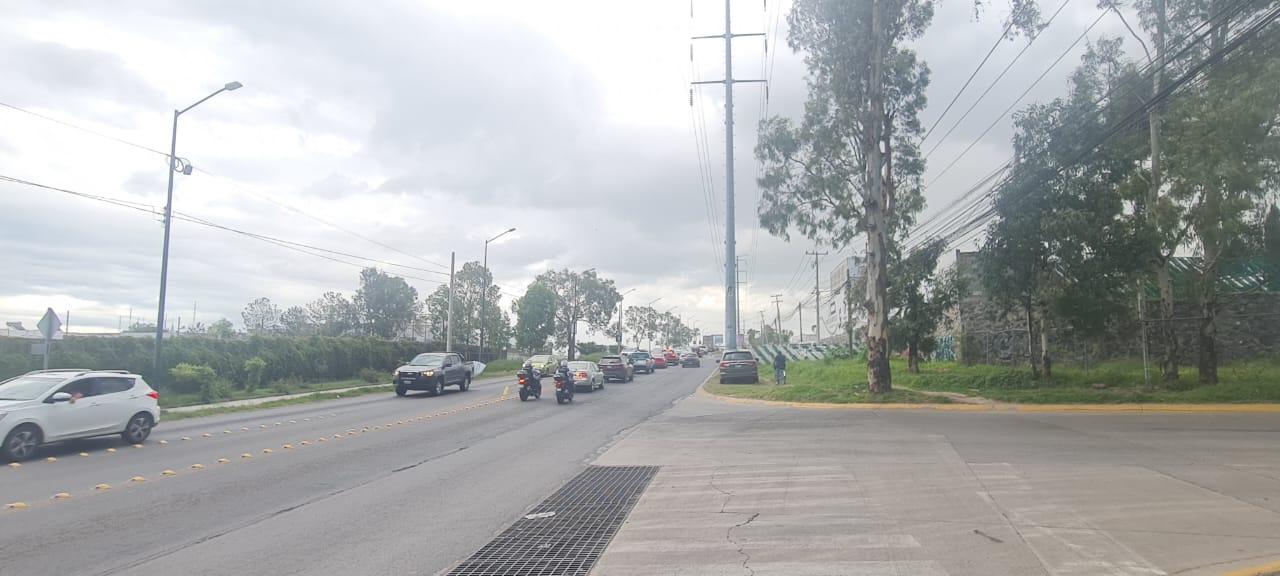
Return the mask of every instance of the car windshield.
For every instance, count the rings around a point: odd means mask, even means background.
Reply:
[[[577,371],[590,371],[592,367],[592,363],[585,361],[575,361],[568,363],[570,370]]]
[[[639,361],[646,360],[650,358],[649,353],[644,352],[631,353],[631,359]]]
[[[62,376],[43,375],[45,376],[21,376],[0,384],[0,400],[33,400],[66,378]]]
[[[536,355],[528,358],[526,361],[535,365],[545,364],[549,362],[551,358],[549,355]]]
[[[440,367],[446,355],[442,354],[420,354],[409,362],[409,365],[415,366],[434,367]]]
[[[754,358],[750,352],[742,351],[737,351],[735,352],[728,352],[724,354],[723,359],[726,360],[753,360]]]
[[[622,362],[621,358],[617,356],[607,356],[600,359],[600,364],[618,364]]]

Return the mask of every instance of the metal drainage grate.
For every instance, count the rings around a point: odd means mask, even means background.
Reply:
[[[658,467],[642,466],[593,466],[588,468],[450,572],[449,576],[558,576],[587,574],[604,550],[657,471]]]

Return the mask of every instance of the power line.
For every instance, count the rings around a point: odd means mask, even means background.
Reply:
[[[941,122],[968,87],[979,72],[985,65],[996,50],[1005,40],[1014,23],[1012,16],[1000,35],[960,88],[952,98],[943,111],[928,129],[925,134],[921,139],[921,143],[927,140],[934,130]]]

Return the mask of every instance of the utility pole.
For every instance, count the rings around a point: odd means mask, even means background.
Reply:
[[[447,317],[446,336],[446,352],[453,352],[454,313],[454,277],[456,253],[451,251],[451,258],[449,288]]]
[[[725,259],[725,332],[732,335],[733,349],[738,347],[739,324],[737,304],[737,270],[735,228],[734,187],[733,87],[735,83],[765,83],[764,79],[746,80],[734,79],[732,65],[732,42],[735,37],[756,36],[764,36],[764,32],[737,34],[732,33],[731,20],[731,8],[732,0],[725,0],[725,24],[723,34],[717,35],[696,36],[692,39],[709,39],[722,38],[725,46],[725,76],[723,80],[713,81],[695,81],[693,85],[712,84],[723,84],[725,92],[725,149],[726,153],[725,226]]]
[[[775,311],[776,315],[775,320],[775,327],[777,335],[778,343],[782,344],[782,333],[780,315],[780,303],[782,298],[782,294],[775,294],[771,296],[775,305]]]
[[[803,337],[803,318],[802,303],[797,303],[797,311],[799,319],[799,340],[802,344],[804,342]]]
[[[764,310],[759,310],[760,318],[760,332],[763,336],[763,329],[765,325],[765,318],[764,314],[765,314]]]
[[[845,301],[846,307],[846,328],[848,344],[851,354],[854,349],[854,337],[853,333],[854,329],[852,316],[853,308],[853,296],[852,292],[853,288],[852,281],[852,266],[846,263]]]
[[[821,342],[821,313],[820,282],[819,257],[827,255],[829,252],[820,252],[816,251],[808,251],[804,254],[814,256],[815,280],[815,320],[816,324],[815,333],[818,342]]]
[[[739,279],[736,283],[736,290],[734,296],[735,319],[737,320],[737,330],[734,337],[736,342],[739,334],[742,334],[741,323],[740,305],[741,285],[749,283],[745,280]],[[742,267],[736,265],[735,272],[740,274],[743,272]],[[742,260],[746,258],[740,255],[737,259]]]

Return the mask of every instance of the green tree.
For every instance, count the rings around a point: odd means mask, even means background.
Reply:
[[[454,308],[453,312],[454,326],[453,337],[455,343],[479,345],[481,322],[480,315],[482,297],[487,298],[487,303],[484,307],[484,326],[486,337],[486,347],[492,349],[505,349],[511,338],[510,318],[498,304],[502,289],[492,283],[491,274],[477,261],[465,263],[454,276]],[[428,324],[442,336],[448,317],[449,286],[445,284],[438,287],[426,299],[426,317]]]
[[[1271,204],[1264,222],[1264,261],[1269,289],[1275,291],[1280,291],[1280,211],[1275,204]]]
[[[246,330],[251,333],[262,334],[273,332],[279,328],[280,308],[270,302],[270,298],[260,297],[247,304],[241,313]]]
[[[762,120],[756,156],[766,168],[759,182],[761,189],[760,223],[772,234],[787,238],[794,227],[807,237],[844,247],[858,234],[866,234],[866,282],[868,388],[874,393],[890,392],[888,266],[896,253],[892,239],[909,225],[923,204],[920,179],[925,166],[919,152],[921,128],[918,116],[925,103],[928,70],[909,45],[926,30],[933,16],[933,2],[926,0],[797,0],[788,15],[789,47],[806,55],[808,95],[801,124],[777,117]],[[1028,0],[1015,0],[1010,31],[1034,29],[1038,20],[1036,5]]]
[[[1196,83],[1169,105],[1167,131],[1169,135],[1168,174],[1171,196],[1186,207],[1186,220],[1196,232],[1201,272],[1196,288],[1200,309],[1197,367],[1201,384],[1216,384],[1218,363],[1217,339],[1219,270],[1224,261],[1238,252],[1265,210],[1266,190],[1276,188],[1280,165],[1280,90],[1280,32],[1271,25],[1252,39],[1239,44],[1226,58],[1216,59],[1234,45],[1228,35],[1239,19],[1215,16],[1226,9],[1221,0],[1207,0],[1207,10],[1201,14],[1210,30],[1205,63],[1210,63],[1204,82]],[[1245,7],[1246,14],[1270,8],[1264,3]]]
[[[365,268],[360,275],[360,287],[354,296],[352,302],[366,333],[383,338],[391,338],[405,330],[419,313],[421,308],[416,288],[409,286],[404,279],[387,274],[375,268]]]
[[[947,311],[957,305],[964,288],[963,282],[954,269],[940,273],[936,272],[937,262],[946,247],[945,241],[935,240],[895,262],[890,272],[895,281],[890,291],[891,300],[894,311],[892,316],[894,328],[893,334],[895,350],[906,349],[908,358],[908,372],[919,373],[919,362],[922,356],[932,353],[936,343],[934,336],[938,328],[945,320]]]
[[[221,339],[232,338],[236,335],[232,322],[225,318],[222,318],[210,324],[207,329],[206,334],[208,336]]]
[[[516,317],[515,336],[517,349],[528,352],[544,351],[548,340],[554,334],[556,326],[555,319],[556,293],[543,283],[536,281],[528,286],[524,295],[511,304]]]
[[[310,318],[306,310],[301,306],[291,306],[283,311],[280,315],[279,320],[280,326],[285,335],[298,336],[307,335],[313,332],[314,326],[310,323]]]
[[[656,334],[654,320],[656,312],[653,308],[647,307],[629,306],[624,317],[627,330],[633,335],[636,349],[643,349],[641,341],[651,341]]]
[[[357,313],[352,303],[340,293],[330,291],[324,293],[321,297],[307,304],[307,312],[311,323],[320,335],[331,336],[339,336],[348,334],[355,330],[359,323]]]
[[[556,294],[555,308],[556,344],[567,348],[569,359],[575,358],[577,326],[584,321],[590,329],[602,331],[608,324],[621,298],[612,280],[600,278],[593,268],[582,273],[563,269],[547,271],[537,277],[535,281],[544,284]]]

